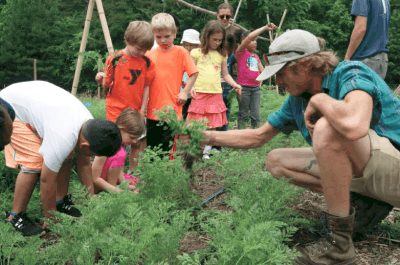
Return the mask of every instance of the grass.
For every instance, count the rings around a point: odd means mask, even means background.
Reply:
[[[224,212],[200,209],[196,207],[201,201],[198,195],[189,190],[190,172],[183,170],[183,162],[180,158],[173,161],[156,156],[158,150],[147,150],[143,158],[143,163],[136,171],[141,177],[140,195],[127,192],[115,193],[103,193],[90,197],[80,183],[74,170],[69,188],[77,205],[84,215],[76,221],[67,216],[56,213],[59,222],[51,226],[52,233],[62,236],[45,240],[38,237],[25,238],[15,232],[9,224],[0,222],[0,264],[100,264],[110,264],[116,261],[125,264],[203,264],[288,264],[292,259],[292,251],[285,243],[295,231],[295,225],[307,222],[287,207],[287,203],[293,201],[302,190],[291,185],[284,181],[278,181],[263,169],[267,152],[275,148],[308,146],[299,133],[293,133],[289,136],[279,135],[262,147],[245,151],[227,149],[208,161],[199,161],[194,164],[194,170],[209,167],[214,168],[218,174],[225,176],[223,186],[227,187],[224,202],[234,211]],[[1,175],[0,180],[0,211],[11,210],[15,180],[18,171],[4,168],[4,156],[0,156]],[[188,232],[196,230],[199,234],[205,234],[212,238],[205,249],[179,255],[178,251],[179,243]],[[286,97],[282,97],[264,86],[262,92],[261,115],[263,124],[269,115],[281,106]],[[28,207],[28,216],[37,221],[43,217],[38,184],[34,191]],[[93,105],[89,109],[96,118],[105,118],[105,104],[104,99],[98,103],[96,98],[80,98],[84,102],[89,102]],[[235,98],[232,103],[230,128],[236,125],[238,109]]]

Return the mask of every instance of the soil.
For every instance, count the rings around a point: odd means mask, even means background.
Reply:
[[[358,265],[381,264],[400,264],[400,246],[399,242],[388,241],[385,231],[379,231],[379,229],[368,236],[368,240],[354,243],[356,252]],[[197,192],[203,201],[224,187],[223,181],[224,177],[217,174],[214,168],[209,167],[205,167],[192,173],[192,181],[190,185],[191,190]],[[307,190],[300,195],[297,204],[292,203],[287,206],[298,212],[304,217],[315,220],[319,222],[319,213],[326,209],[322,194]],[[208,247],[207,241],[213,240],[206,234],[199,234],[196,229],[190,229],[182,241],[180,242],[182,245],[179,250],[179,254],[186,253],[190,255],[194,250],[200,250]],[[318,224],[315,228],[310,230],[304,227],[298,227],[297,232],[293,235],[290,247],[307,244],[318,240],[320,236]],[[225,205],[223,201],[227,193],[222,193],[215,198],[209,201],[203,208],[206,210],[215,209],[219,211],[234,211]],[[386,218],[393,223],[398,222],[394,216],[390,216]]]

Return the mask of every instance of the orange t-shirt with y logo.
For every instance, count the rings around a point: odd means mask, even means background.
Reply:
[[[105,70],[103,71],[107,74],[106,84],[108,91],[106,101],[106,107],[107,119],[114,122],[120,113],[125,109],[129,107],[133,108],[138,111],[141,109],[144,91],[144,87],[151,84],[155,74],[154,69],[155,71],[154,65],[147,56],[133,57],[127,56],[122,50],[111,55],[107,58]]]
[[[182,105],[178,105],[178,97],[181,87],[183,75],[185,71],[190,76],[198,72],[196,65],[194,64],[188,51],[180,46],[174,46],[169,50],[166,51],[159,48],[152,49],[145,54],[147,55],[155,65],[155,76],[149,90],[149,100],[147,108],[147,119],[159,120],[158,116],[154,113],[155,110],[159,110],[166,106],[171,105],[177,111],[178,119],[181,119],[182,115]]]

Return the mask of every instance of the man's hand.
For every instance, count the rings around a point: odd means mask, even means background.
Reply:
[[[309,131],[312,138],[313,134],[314,127],[316,123],[322,116],[322,115],[312,104],[308,104],[308,105],[304,113],[304,118],[306,127]]]

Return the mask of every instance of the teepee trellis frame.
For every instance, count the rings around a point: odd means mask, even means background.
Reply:
[[[95,3],[96,4],[99,16],[103,31],[107,47],[109,54],[114,53],[114,50],[109,30],[107,23],[103,6],[101,0],[89,0],[88,8],[83,32],[82,39],[79,52],[81,53],[78,57],[71,93],[74,95],[76,95],[78,85],[83,61],[83,57],[82,53],[86,50],[87,39],[88,35],[91,21],[94,8]]]
[[[194,5],[182,0],[171,0],[174,2],[181,4],[197,11],[203,12],[203,13],[215,16],[217,15],[217,13],[213,11],[207,10],[205,9]],[[247,29],[240,25],[235,22],[236,21],[236,17],[240,7],[242,1],[240,1],[236,11],[235,16],[231,21],[238,27],[243,30],[247,31],[249,29]],[[266,41],[270,41],[270,39],[266,38],[260,36],[259,39]],[[226,3],[227,3],[227,1],[223,1]]]
[[[281,19],[280,23],[278,27],[278,31],[276,32],[275,39],[279,36],[278,32],[281,28],[284,21],[285,17],[287,13],[287,9],[285,9]],[[273,40],[273,35],[271,31],[269,31],[270,41],[272,44]],[[279,95],[279,86],[275,84],[276,91]],[[269,14],[266,15],[268,24],[270,24],[270,21]],[[269,84],[271,87],[272,83],[272,79],[270,76],[269,80]],[[274,75],[274,76],[276,80],[276,75]]]
[[[203,12],[203,13],[215,16],[217,15],[217,13],[194,5],[186,2],[183,0],[171,0],[179,4],[181,4],[197,11]],[[232,23],[240,28],[244,30],[248,30],[236,23],[236,20],[238,12],[242,2],[242,0],[240,0],[233,19],[231,19]],[[258,39],[262,39],[261,40],[273,42],[273,35],[271,31],[269,31],[269,38],[270,39],[259,36]],[[285,17],[287,13],[287,9],[285,9],[279,24],[278,29],[280,30],[284,21]],[[268,23],[269,25],[270,23],[269,14],[266,15]],[[270,77],[269,82],[269,84],[272,85],[272,80]],[[276,86],[276,90],[279,94],[279,89],[277,85]],[[276,32],[275,37],[276,38],[279,36],[278,32]],[[228,0],[224,0],[225,3],[228,3]]]

